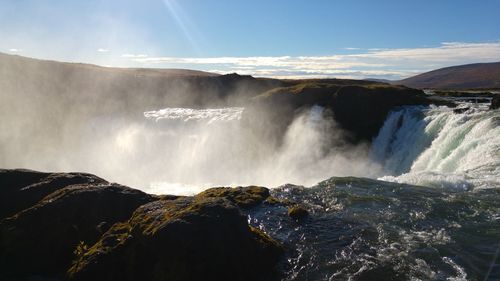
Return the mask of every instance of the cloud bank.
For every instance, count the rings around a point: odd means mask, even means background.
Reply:
[[[455,65],[480,62],[491,62],[500,61],[500,42],[473,43],[455,42],[445,42],[436,47],[407,48],[391,49],[371,49],[347,48],[355,53],[324,56],[262,56],[240,57],[200,57],[136,56],[121,56],[130,59],[129,63],[138,64],[144,67],[190,68],[206,70],[222,74],[234,72],[264,77],[289,78],[321,78],[328,77],[351,78],[375,78],[400,79],[437,68]]]

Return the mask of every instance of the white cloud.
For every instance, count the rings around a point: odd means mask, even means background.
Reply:
[[[139,63],[144,66],[187,68],[195,68],[209,70],[219,73],[226,73],[235,72],[257,76],[274,77],[319,78],[328,77],[363,78],[376,78],[399,79],[441,67],[471,63],[500,61],[500,42],[476,43],[452,42],[444,42],[440,46],[434,47],[387,49],[368,49],[364,52],[359,49],[357,53],[325,56],[282,56],[224,57],[149,57],[142,55],[125,54],[121,56],[130,59],[134,63]]]
[[[450,42],[446,42],[437,47],[416,48],[394,49],[386,49],[376,50],[366,53],[346,55],[347,56],[366,59],[402,60],[410,61],[413,60],[420,62],[441,62],[484,61],[482,60],[496,61],[500,60],[500,42],[490,43],[472,43]]]
[[[96,52],[105,53],[109,52],[109,49],[100,48],[96,50],[98,51]]]
[[[20,49],[12,48],[8,50],[10,51],[8,52],[20,52],[21,50]]]
[[[122,54],[121,57],[124,58],[134,58],[132,59],[146,58],[149,56],[145,54]]]

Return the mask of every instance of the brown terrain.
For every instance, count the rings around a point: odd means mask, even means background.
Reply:
[[[500,62],[496,62],[494,63],[482,63],[454,66],[439,69],[427,72],[408,78],[398,81],[392,82],[395,84],[399,84],[414,88],[423,89],[445,89],[460,90],[483,89],[500,89]]]

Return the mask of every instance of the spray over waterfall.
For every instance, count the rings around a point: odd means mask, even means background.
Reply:
[[[374,177],[377,166],[365,161],[369,147],[362,145],[356,146],[344,144],[345,133],[332,118],[326,116],[324,107],[315,106],[298,115],[288,127],[281,142],[276,146],[269,143],[240,121],[244,108],[197,109],[179,108],[167,108],[143,113],[148,121],[144,127],[143,133],[149,141],[147,145],[133,144],[138,148],[137,153],[151,155],[148,165],[157,169],[156,175],[148,174],[147,179],[155,178],[150,185],[149,192],[162,193],[194,193],[214,185],[242,185],[257,184],[273,187],[290,182],[305,185],[312,185],[333,175],[345,176],[350,175],[362,176],[368,173]]]

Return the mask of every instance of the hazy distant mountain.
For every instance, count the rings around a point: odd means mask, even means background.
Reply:
[[[164,76],[218,76],[219,74],[196,70],[184,69],[166,69],[144,68],[128,68],[108,67],[104,67],[96,65],[80,63],[72,63],[48,60],[43,60],[30,58],[17,55],[11,55],[0,52],[0,66],[5,66],[8,64],[13,65],[11,64],[19,65],[23,64],[34,65],[44,65],[47,67],[58,67],[77,68],[89,70],[101,71],[105,72],[132,73],[139,75]]]
[[[366,78],[363,80],[375,82],[386,83],[392,84],[395,81],[387,79],[375,78]]]
[[[464,89],[483,89],[500,88],[500,62],[494,63],[481,63],[447,67],[420,74],[409,78],[394,82],[394,84],[401,84],[410,87],[424,89],[422,88],[443,89],[453,89],[457,90]]]
[[[237,103],[239,99],[243,101],[282,84],[278,80],[254,78],[250,76],[242,76],[235,74],[222,75],[201,71],[181,69],[114,68],[80,63],[70,63],[36,59],[0,53],[0,97],[6,101],[15,97],[15,102],[20,105],[36,100],[40,103],[49,106],[65,104],[65,106],[82,108],[90,104],[100,111],[135,111],[139,112],[164,107],[183,107],[222,106],[228,103]]]

